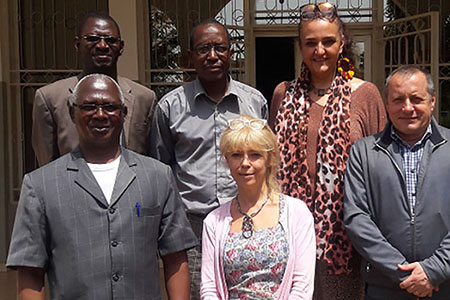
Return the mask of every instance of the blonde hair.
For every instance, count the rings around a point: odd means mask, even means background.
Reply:
[[[280,160],[279,152],[277,144],[276,136],[266,123],[263,128],[259,130],[246,126],[236,130],[232,130],[228,125],[221,138],[220,143],[220,150],[223,156],[247,148],[260,152],[267,152],[268,166],[266,174],[266,184],[270,191],[275,192],[280,192],[279,182],[278,184],[277,176]],[[240,118],[246,120],[253,120],[256,118],[246,115],[241,115]]]

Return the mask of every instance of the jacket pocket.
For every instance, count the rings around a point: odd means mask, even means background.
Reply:
[[[149,207],[140,207],[140,216],[144,217],[148,217],[157,216],[160,214],[160,206],[158,205],[159,206]]]

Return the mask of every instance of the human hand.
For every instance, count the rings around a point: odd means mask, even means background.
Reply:
[[[434,288],[426,274],[418,261],[413,263],[404,265],[398,265],[398,268],[402,271],[411,272],[410,276],[399,284],[400,288],[407,290],[410,293],[418,297],[432,296],[433,289],[437,291],[438,287]]]

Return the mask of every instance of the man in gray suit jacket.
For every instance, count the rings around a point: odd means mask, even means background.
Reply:
[[[51,299],[161,299],[158,271],[158,252],[163,259],[167,291],[170,299],[189,299],[189,278],[186,250],[197,245],[197,240],[190,227],[170,168],[154,159],[140,155],[121,147],[119,142],[127,110],[120,87],[112,78],[102,74],[92,74],[81,79],[75,87],[69,110],[79,137],[79,147],[70,153],[28,174],[24,178],[6,266],[18,269],[18,293],[21,299],[43,299],[44,273],[48,275]]]
[[[128,112],[124,122],[124,135],[122,139],[122,145],[133,151],[144,154],[147,146],[153,112],[157,101],[153,91],[128,79],[117,75],[117,62],[124,49],[124,42],[121,37],[119,27],[115,20],[108,15],[95,13],[87,14],[79,23],[75,40],[75,47],[79,54],[83,70],[80,75],[57,81],[37,90],[33,106],[32,144],[39,166],[43,165],[73,150],[78,145],[78,136],[68,112],[67,101],[79,79],[88,74],[99,73],[108,75],[116,80],[122,88]]]

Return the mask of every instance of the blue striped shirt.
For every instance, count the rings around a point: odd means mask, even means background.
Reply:
[[[402,159],[402,163],[403,171],[406,183],[408,200],[409,200],[411,213],[413,213],[415,208],[418,175],[421,159],[424,151],[424,147],[427,139],[431,136],[432,130],[430,124],[422,138],[418,142],[411,146],[403,141],[398,135],[392,125],[391,130],[391,136],[398,145]]]

